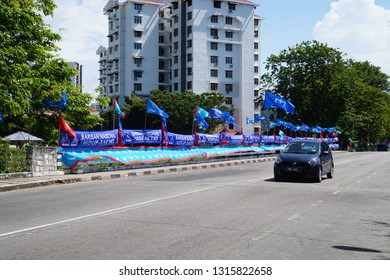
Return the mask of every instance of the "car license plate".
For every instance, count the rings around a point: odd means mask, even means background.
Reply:
[[[299,167],[287,167],[286,170],[288,172],[301,172],[301,168]]]

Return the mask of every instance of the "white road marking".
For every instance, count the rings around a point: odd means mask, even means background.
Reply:
[[[314,207],[323,202],[323,201],[320,200],[316,202],[311,205],[313,207]]]
[[[336,191],[331,194],[335,195],[337,194],[340,193],[340,191]]]
[[[300,216],[302,213],[297,213],[287,219],[288,220],[293,220]]]
[[[267,236],[271,233],[273,232],[271,231],[267,231],[262,235],[251,239],[257,241],[258,241],[258,240],[263,238]]]
[[[198,190],[187,192],[182,193],[170,196],[164,197],[159,198],[138,203],[128,205],[99,212],[81,216],[46,224],[36,226],[18,230],[1,234],[0,233],[0,238],[8,236],[27,232],[44,228],[62,224],[72,222],[89,218],[101,216],[110,214],[130,209],[134,209],[152,204],[158,202],[175,198],[192,194],[209,190],[217,188],[218,187],[211,187]]]

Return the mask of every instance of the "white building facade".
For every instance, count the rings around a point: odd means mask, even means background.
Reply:
[[[204,92],[218,92],[224,94],[226,104],[234,107],[234,118],[238,126],[235,130],[253,134],[255,128],[252,124],[246,125],[246,117],[251,119],[260,111],[253,99],[259,98],[260,82],[260,25],[262,18],[254,14],[257,4],[246,0],[226,1],[196,0],[110,0],[103,11],[108,17],[108,47],[101,46],[97,51],[99,57],[101,94],[110,98],[118,98],[118,102],[123,105],[125,96],[133,93],[145,98],[150,96],[150,91],[157,89],[169,92],[181,92],[188,91],[200,94]]]

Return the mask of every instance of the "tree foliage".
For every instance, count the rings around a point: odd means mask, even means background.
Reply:
[[[389,137],[389,112],[390,108],[389,97],[389,76],[381,72],[379,67],[374,66],[367,62],[359,62],[344,59],[344,54],[335,49],[316,41],[307,41],[282,51],[277,55],[271,55],[266,62],[266,72],[262,77],[266,87],[274,90],[292,102],[295,106],[295,115],[287,117],[298,123],[303,122],[309,125],[319,125],[323,127],[336,127],[343,131],[346,136],[366,142],[371,141],[379,141]]]
[[[44,16],[52,16],[56,6],[53,0],[7,0],[0,5],[0,110],[3,114],[4,121],[0,126],[0,134],[4,136],[17,130],[25,130],[42,138],[49,144],[53,144],[58,139],[58,113],[45,111],[44,100],[49,99],[55,101],[60,101],[63,92],[67,92],[68,98],[68,105],[63,113],[70,125],[74,125],[76,129],[87,129],[93,127],[101,118],[97,116],[91,116],[89,104],[92,98],[89,93],[81,93],[80,89],[73,85],[70,78],[77,75],[77,71],[69,67],[68,63],[55,54],[59,49],[55,44],[62,38],[57,34],[52,32],[50,28],[44,21]]]
[[[219,93],[211,93],[207,92],[199,95],[190,92],[176,93],[170,93],[165,91],[153,90],[150,98],[159,108],[164,110],[169,116],[167,123],[168,131],[181,134],[192,134],[193,130],[194,110],[198,105],[206,110],[213,108],[217,108],[226,111],[230,111],[224,104],[225,97]],[[126,98],[126,106],[122,109],[126,116],[122,122],[123,129],[161,129],[161,118],[157,115],[146,113],[146,100],[134,95]],[[113,109],[101,114],[105,120],[104,127],[115,128],[117,124]],[[214,132],[217,126],[223,123],[219,121],[213,121],[209,120],[208,122],[210,125],[207,132]]]

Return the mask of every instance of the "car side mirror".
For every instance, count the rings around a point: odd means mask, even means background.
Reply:
[[[326,155],[331,153],[330,152],[329,150],[325,150],[321,152]]]
[[[280,154],[282,152],[279,150],[275,150],[275,154]]]

